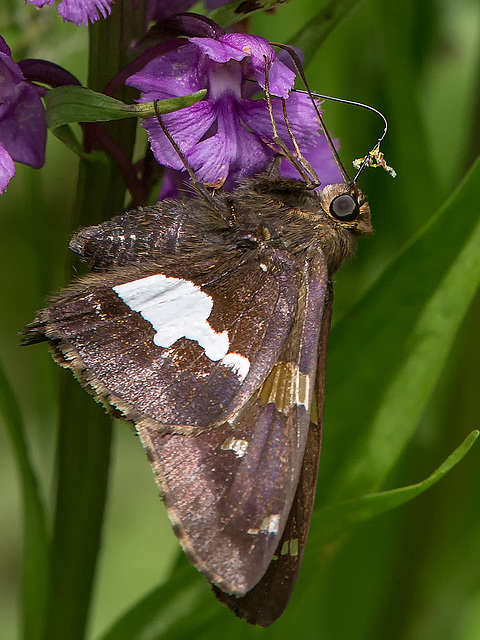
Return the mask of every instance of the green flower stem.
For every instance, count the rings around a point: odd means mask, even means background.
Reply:
[[[122,1],[112,4],[112,13],[108,19],[99,21],[90,26],[89,78],[88,82],[89,88],[95,91],[102,91],[109,81],[129,61],[127,53],[132,41],[143,35],[144,28],[142,11],[133,11],[131,0]],[[92,224],[107,219],[123,210],[125,202],[125,187],[121,174],[113,162],[104,163],[82,163],[80,167],[77,197],[78,226]],[[105,130],[122,148],[126,155],[131,158],[134,149],[137,122],[134,118],[120,121],[114,121],[101,125]],[[115,97],[127,103],[132,103],[137,92],[125,87]]]
[[[0,361],[0,413],[10,439],[15,459],[18,469],[23,502],[24,533],[22,579],[22,620],[21,637],[25,640],[40,640],[43,636],[42,631],[45,620],[46,600],[49,582],[48,541],[45,513],[45,508],[29,453],[22,414],[13,389]]]
[[[51,640],[81,640],[85,637],[101,535],[108,478],[112,431],[111,420],[102,407],[94,402],[71,375],[66,373],[63,379],[57,457],[58,490],[51,556],[52,580],[45,637]],[[133,11],[131,0],[115,2],[111,17],[93,24],[90,29],[89,87],[99,92],[125,63],[128,46],[143,30],[143,14]],[[103,163],[81,161],[80,165],[75,213],[71,229],[105,220],[123,211],[125,198],[125,188],[118,169],[111,161]],[[109,123],[108,132],[131,159],[135,140],[136,122],[132,119]],[[117,97],[128,102],[131,98],[124,94]]]
[[[101,406],[96,404],[69,374],[65,374],[60,411],[61,416],[57,451],[58,481],[55,527],[51,555],[51,589],[45,637],[49,640],[65,639],[80,640],[84,638],[99,547],[107,486],[112,432],[110,419]]]

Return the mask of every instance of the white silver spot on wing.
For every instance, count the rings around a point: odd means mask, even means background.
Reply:
[[[253,535],[258,535],[259,533],[263,533],[274,534],[278,533],[280,521],[280,514],[271,514],[263,519],[261,524],[259,528],[251,528],[247,530],[247,533]]]
[[[227,330],[217,334],[207,321],[213,306],[213,299],[192,282],[159,274],[112,287],[118,296],[133,310],[137,312],[150,323],[156,332],[153,343],[166,349],[183,337],[197,342],[204,350],[206,356],[213,361],[219,361],[227,355],[229,347],[229,340]]]
[[[260,263],[259,265],[261,270],[265,272],[267,271],[267,265],[263,264],[265,263]]]
[[[225,355],[222,360],[221,363],[226,366],[230,367],[238,377],[241,382],[245,379],[249,371],[250,367],[250,363],[249,359],[242,355],[237,353],[232,352]]]
[[[264,518],[260,526],[260,531],[265,531],[269,533],[277,533],[279,525],[280,519],[280,514],[272,514]]]
[[[237,457],[241,458],[247,453],[249,442],[243,439],[236,439],[232,436],[227,439],[221,446],[221,450],[232,450]]]

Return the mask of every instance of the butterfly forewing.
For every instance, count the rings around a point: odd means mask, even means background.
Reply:
[[[128,267],[110,274],[82,279],[41,314],[29,331],[42,331],[55,346],[62,364],[70,367],[88,383],[98,397],[119,410],[129,419],[158,430],[179,432],[204,429],[228,419],[250,397],[263,381],[277,358],[293,322],[296,308],[296,270],[294,261],[285,253],[276,251],[265,257],[264,269],[254,260],[237,265],[208,284],[200,285],[203,276],[196,275],[190,260],[184,269],[180,259],[172,269],[162,269],[162,265],[146,263],[141,269]],[[192,280],[186,280],[187,271],[194,274]]]
[[[311,423],[299,482],[286,524],[273,556],[261,580],[243,597],[235,597],[214,586],[214,592],[218,599],[235,612],[237,616],[244,619],[251,624],[267,627],[277,620],[285,609],[291,597],[302,561],[313,507],[321,444],[321,427]]]

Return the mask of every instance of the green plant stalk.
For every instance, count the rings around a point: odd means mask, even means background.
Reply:
[[[48,593],[49,577],[48,544],[45,509],[35,473],[30,459],[22,414],[13,389],[1,363],[0,364],[0,412],[10,439],[18,470],[23,500],[24,533],[22,577],[22,608],[21,637],[25,640],[40,640],[43,635],[42,631],[45,621],[46,597]]]
[[[57,448],[57,497],[51,556],[52,587],[50,593],[45,636],[49,640],[81,640],[85,637],[100,543],[108,479],[112,430],[111,420],[101,405],[95,403],[70,374],[65,374],[62,381],[59,433]],[[89,87],[99,92],[125,63],[128,46],[143,31],[143,14],[133,11],[131,1],[114,3],[110,17],[90,26]],[[80,162],[75,211],[71,230],[107,219],[124,210],[125,188],[116,166],[110,160],[105,163]],[[136,122],[131,119],[112,123],[108,133],[121,145],[128,156],[132,157],[135,139]],[[127,101],[130,97],[123,94],[118,98]]]
[[[101,92],[114,75],[130,61],[126,55],[132,40],[140,38],[144,31],[142,10],[134,11],[130,0],[122,0],[112,5],[112,13],[107,19],[98,21],[89,27],[90,38],[88,84],[90,89]],[[114,163],[110,161],[104,164],[81,163],[78,182],[75,227],[93,224],[111,217],[123,211],[125,203],[125,185],[118,169]],[[137,123],[135,118],[105,123],[103,127],[123,149],[128,157],[132,157],[135,140]],[[133,103],[136,92],[132,89],[124,87],[114,96],[126,103]]]

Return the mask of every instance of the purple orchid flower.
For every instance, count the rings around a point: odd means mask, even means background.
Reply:
[[[66,21],[74,23],[78,26],[84,25],[87,26],[89,21],[94,22],[102,17],[105,18],[111,13],[111,5],[114,0],[62,0],[57,7],[58,14]],[[34,4],[37,8],[41,8],[46,5],[51,6],[55,5],[56,0],[26,0],[27,3]]]
[[[269,67],[269,89],[272,96],[272,105],[278,132],[283,141],[294,151],[284,119],[281,98],[285,98],[290,124],[302,152],[307,155],[323,184],[341,181],[341,176],[328,148],[325,138],[318,133],[319,125],[311,100],[303,94],[291,93],[295,77],[295,73],[278,59],[272,46],[262,37],[237,33],[226,33],[216,39],[192,37],[187,43],[152,60],[139,72],[131,76],[126,83],[142,91],[140,103],[185,95],[207,88],[207,97],[193,106],[162,116],[163,122],[199,179],[207,185],[232,189],[241,179],[264,171],[276,154],[273,144],[272,127],[265,100],[252,98],[256,93],[265,88],[265,68],[267,59]],[[148,118],[144,122],[155,157],[160,164],[180,171],[183,167],[182,162],[163,132],[156,118]]]
[[[66,21],[71,22],[79,26],[83,25],[88,26],[89,22],[93,23],[101,18],[106,18],[111,12],[111,6],[115,0],[61,0],[57,8],[58,14]],[[195,4],[195,0],[176,0],[176,3],[171,0],[147,0],[147,6],[146,10],[148,21],[153,20],[161,20],[177,13],[187,11],[191,6]],[[26,0],[27,3],[34,4],[37,8],[41,8],[46,5],[53,6],[58,0]],[[209,9],[217,8],[229,0],[207,0],[206,6]],[[132,0],[133,8],[138,8],[139,4],[139,0]]]
[[[37,168],[43,166],[45,158],[46,135],[47,131],[43,105],[35,87],[27,81],[18,64],[13,61],[10,49],[0,35],[0,194],[4,191],[8,183],[15,173],[14,161],[18,162]]]
[[[147,0],[146,9],[147,17],[149,20],[160,21],[170,17],[175,14],[186,12],[195,4],[195,0],[177,0],[173,2],[170,0]]]

